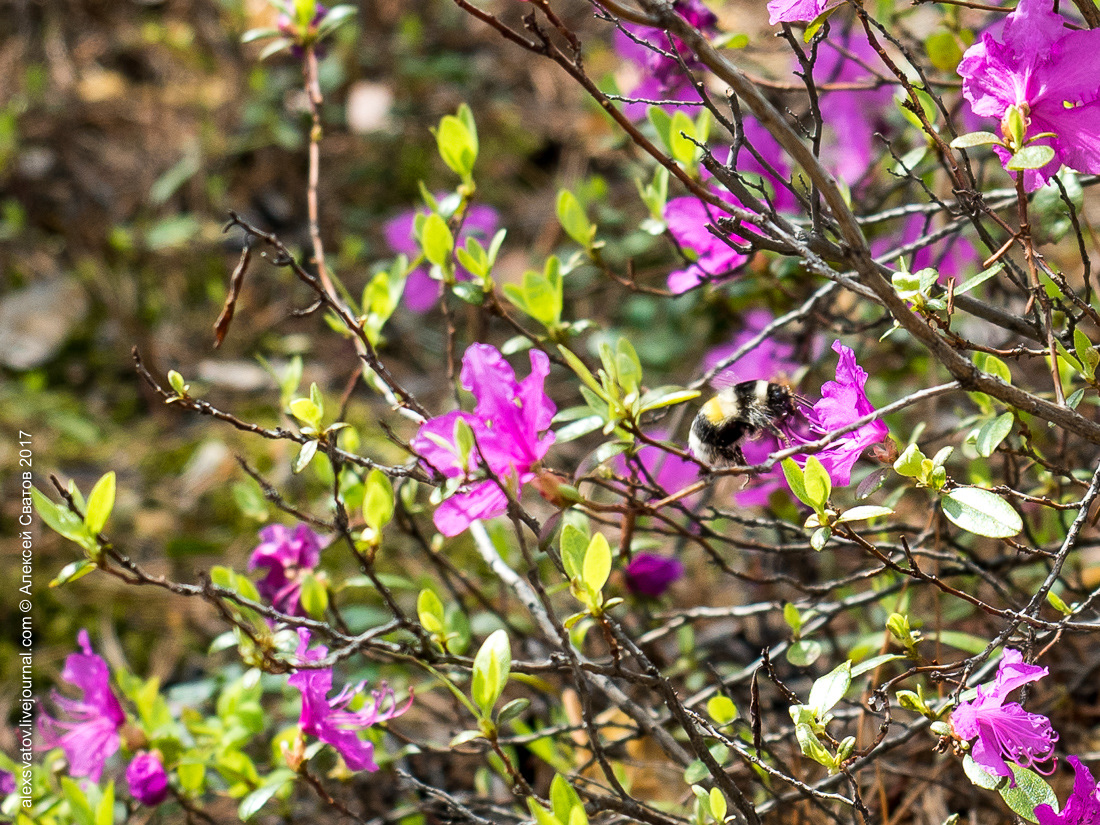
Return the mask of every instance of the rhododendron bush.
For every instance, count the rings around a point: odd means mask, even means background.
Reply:
[[[3,813],[19,823],[213,822],[508,823],[1100,823],[1095,761],[1100,579],[1096,574],[1100,446],[1094,175],[1100,167],[1100,15],[1092,2],[999,4],[661,0],[436,0],[402,10],[275,0],[239,45],[256,71],[282,73],[291,184],[271,183],[302,210],[300,225],[279,225],[246,199],[219,201],[204,218],[225,223],[213,300],[201,304],[215,344],[269,373],[248,395],[225,392],[209,377],[225,352],[193,358],[151,329],[128,340],[146,451],[180,427],[237,456],[152,487],[102,453],[34,472],[34,521],[67,540],[50,588],[88,607],[52,614],[69,646],[39,673],[33,759],[2,758]],[[375,66],[397,96],[375,131],[355,128],[349,67],[382,42],[397,55]],[[141,626],[175,603],[191,605],[173,627],[149,633],[187,653],[170,666],[142,651]],[[435,37],[460,49],[457,65],[435,61]],[[172,503],[198,484],[203,495],[186,515]],[[198,234],[176,257],[200,254]],[[198,551],[172,554],[192,534]],[[378,202],[348,196],[362,184]]]

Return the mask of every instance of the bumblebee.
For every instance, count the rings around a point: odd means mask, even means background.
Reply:
[[[714,468],[746,464],[740,445],[746,438],[752,439],[767,431],[786,443],[786,437],[778,426],[795,413],[797,398],[783,385],[762,380],[742,382],[726,387],[703,405],[693,422],[689,438],[689,450],[701,461]]]

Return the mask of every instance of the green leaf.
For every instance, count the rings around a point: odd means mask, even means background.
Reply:
[[[550,798],[553,815],[563,823],[569,822],[572,811],[578,807],[583,809],[583,805],[578,794],[561,774],[555,774],[550,786]]]
[[[922,464],[926,459],[923,453],[916,444],[910,444],[894,462],[893,467],[896,472],[904,477],[916,478],[920,478],[922,474]]]
[[[1000,444],[1008,435],[1011,431],[1014,423],[1014,416],[1007,412],[986,423],[980,429],[975,442],[976,448],[980,456],[987,457],[992,455]]]
[[[115,786],[113,781],[109,781],[95,810],[95,825],[113,825],[115,818],[114,814],[115,794]]]
[[[69,804],[70,810],[76,821],[75,825],[96,825],[95,818],[87,796],[77,783],[68,777],[62,776],[60,782],[63,797]]]
[[[446,624],[444,607],[438,596],[430,589],[422,589],[418,596],[417,603],[418,618],[421,624],[429,634],[442,636],[446,636]]]
[[[905,659],[905,656],[900,654],[883,654],[871,658],[852,666],[851,671],[851,677],[854,679],[863,674],[871,671],[891,661]]]
[[[673,159],[685,166],[689,167],[694,165],[698,148],[692,139],[696,138],[696,131],[694,122],[681,110],[676,110],[673,115],[669,129],[669,143],[670,153]]]
[[[831,480],[826,470],[816,456],[809,456],[804,469],[804,481],[807,498],[806,503],[816,510],[822,510],[828,502],[831,492]]]
[[[993,538],[1006,538],[1017,535],[1023,528],[1022,520],[1017,512],[1001,497],[987,490],[975,487],[959,487],[946,494],[940,502],[946,516],[950,521],[963,529],[976,534]]]
[[[735,704],[729,697],[722,695],[716,695],[709,699],[706,706],[708,715],[716,722],[721,725],[729,724],[737,718],[737,709]]]
[[[1052,590],[1047,592],[1047,602],[1055,609],[1067,616],[1072,615],[1074,609],[1064,601],[1058,594]]]
[[[610,400],[604,390],[581,359],[570,350],[559,344],[558,349],[571,368],[581,379],[584,384],[605,402]]]
[[[503,691],[509,676],[511,664],[510,644],[507,634],[502,628],[491,633],[479,650],[474,659],[471,695],[475,703],[480,709],[484,718],[489,718],[493,707]]]
[[[586,248],[590,247],[593,239],[595,230],[584,211],[575,195],[569,189],[564,189],[559,192],[557,200],[557,217],[563,229],[578,244]]]
[[[1048,145],[1032,144],[1019,149],[1009,160],[1005,167],[1011,171],[1021,171],[1039,169],[1045,166],[1053,160],[1055,156],[1054,149]]]
[[[787,651],[786,656],[787,660],[793,665],[800,667],[807,667],[813,664],[823,653],[823,649],[820,643],[814,640],[807,640],[803,639],[791,644]]]
[[[238,808],[238,817],[243,821],[247,821],[262,809],[266,804],[279,790],[283,782],[266,784],[246,795],[242,800]]]
[[[472,135],[464,120],[452,115],[447,115],[442,118],[436,131],[437,147],[440,155],[447,166],[465,181],[470,179],[478,152],[476,133]]]
[[[978,146],[995,144],[999,145],[1003,143],[1002,137],[992,132],[982,131],[978,131],[959,136],[950,142],[950,147],[959,149],[972,148]]]
[[[79,579],[96,569],[96,564],[88,559],[80,559],[66,565],[48,585],[50,588],[61,586]]]
[[[1025,146],[1009,158],[1009,162],[1003,166],[1013,172],[1023,172],[1029,169],[1041,169],[1049,163],[1054,160],[1054,150],[1049,146],[1039,143],[1034,143],[1029,146]]]
[[[1085,333],[1078,326],[1074,331],[1074,343],[1077,356],[1084,369],[1086,377],[1091,380],[1095,377],[1096,369],[1100,361],[1100,354]]]
[[[671,145],[670,140],[670,132],[672,124],[672,118],[662,107],[656,106],[651,106],[647,108],[647,118],[653,126],[662,143],[669,149]]]
[[[377,533],[392,519],[395,507],[395,497],[391,481],[381,470],[374,468],[368,473],[362,511],[364,518],[368,525]]]
[[[321,426],[321,413],[317,406],[312,400],[305,398],[298,398],[291,401],[289,406],[291,414],[301,423],[316,430],[320,430]]]
[[[642,395],[639,405],[640,412],[646,412],[686,402],[697,398],[701,393],[697,390],[688,390],[673,386],[668,386],[649,391]]]
[[[1045,804],[1056,810],[1059,802],[1052,788],[1036,773],[1024,767],[1010,763],[1006,763],[1014,773],[1015,787],[1007,786],[998,789],[1005,803],[1013,812],[1030,822],[1038,822],[1033,810],[1039,805]]]
[[[310,571],[300,575],[301,588],[300,593],[301,605],[310,617],[319,619],[323,616],[328,605],[328,592],[322,581]]]
[[[525,697],[521,697],[508,702],[500,711],[497,718],[497,725],[503,725],[521,716],[531,704],[531,700]]]
[[[573,524],[567,523],[562,531],[560,545],[563,566],[568,577],[572,580],[581,580],[585,556],[590,542],[588,536],[580,529]]]
[[[310,440],[303,444],[301,449],[293,464],[292,470],[296,474],[301,472],[310,463],[317,451],[318,445],[318,441]]]
[[[110,515],[114,505],[116,488],[116,477],[114,471],[110,471],[101,477],[94,486],[88,498],[85,519],[85,524],[92,535],[96,535],[102,531]]]
[[[930,61],[936,68],[946,72],[953,72],[962,59],[963,53],[954,32],[941,27],[926,38],[925,45]]]
[[[438,213],[431,213],[425,220],[422,227],[420,239],[422,249],[425,256],[431,263],[445,269],[450,263],[450,258],[454,248],[454,237],[445,220]]]
[[[987,645],[987,640],[981,637],[961,631],[947,630],[940,630],[932,637],[936,641],[945,644],[975,655],[982,652]]]
[[[709,799],[711,814],[716,823],[724,823],[727,811],[727,803],[725,798],[721,791],[716,787],[712,787],[709,794]]]
[[[781,467],[788,485],[798,500],[809,505],[807,489],[804,480],[804,470],[791,458],[787,458],[782,461]]]
[[[602,533],[596,533],[589,543],[584,558],[582,576],[583,582],[590,588],[593,593],[599,593],[608,579],[612,563],[612,556],[607,539]]]
[[[804,43],[810,43],[827,20],[839,7],[839,5],[834,5],[827,8],[811,21],[807,25],[803,35],[803,39]]]
[[[31,495],[37,513],[50,528],[69,540],[78,541],[87,537],[84,522],[74,513],[65,506],[56,504],[35,488],[31,488]]]
[[[1004,268],[1004,262],[998,262],[968,279],[961,284],[955,287],[954,294],[959,295],[966,293],[987,280],[991,278]]]
[[[836,524],[866,520],[892,514],[894,512],[892,508],[882,506],[866,505],[860,505],[843,512],[836,520]]]
[[[852,678],[852,666],[851,661],[846,661],[832,671],[816,680],[811,688],[808,705],[812,708],[819,719],[825,716],[844,696],[851,684]]]

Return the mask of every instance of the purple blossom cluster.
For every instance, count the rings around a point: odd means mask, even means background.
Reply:
[[[702,65],[681,40],[660,29],[624,22],[615,35],[615,49],[620,57],[634,64],[641,70],[641,80],[629,92],[630,96],[644,100],[658,100],[666,103],[670,111],[682,109],[690,113],[700,105],[700,96],[689,73],[702,69]],[[712,35],[717,31],[718,18],[699,0],[674,0],[673,9],[690,24],[705,34]],[[624,110],[630,118],[644,117],[646,102],[626,103]]]
[[[978,687],[976,699],[962,703],[952,711],[951,724],[957,737],[963,740],[974,740],[971,752],[973,759],[989,773],[1014,779],[1009,762],[1046,773],[1053,771],[1055,764],[1053,750],[1058,737],[1047,717],[1027,712],[1017,702],[1006,702],[1007,695],[1017,688],[1046,676],[1049,672],[1044,667],[1026,664],[1019,650],[1005,649],[993,682]],[[1045,770],[1044,763],[1051,763]]]
[[[360,738],[359,733],[375,724],[403,715],[412,704],[412,695],[404,706],[399,708],[393,691],[385,686],[373,692],[369,705],[359,710],[348,710],[349,706],[363,693],[366,684],[346,685],[334,696],[330,696],[333,686],[333,671],[331,667],[317,667],[299,670],[288,678],[288,683],[301,693],[302,704],[299,723],[302,733],[316,738],[330,745],[339,752],[350,770],[374,772],[380,769],[375,761],[373,744]],[[304,664],[316,663],[327,655],[328,649],[321,644],[309,650],[310,632],[299,628],[299,643],[297,654]]]
[[[1005,648],[992,684],[978,686],[975,699],[959,704],[951,713],[950,722],[956,738],[971,743],[970,754],[976,763],[991,775],[1008,778],[1011,786],[1015,787],[1015,777],[1009,763],[1045,774],[1052,773],[1057,765],[1054,750],[1058,737],[1047,717],[1024,710],[1019,703],[1007,701],[1008,695],[1017,688],[1047,676],[1048,668],[1025,663],[1020,651]],[[1100,821],[1100,789],[1090,770],[1074,755],[1066,759],[1074,769],[1075,780],[1072,792],[1059,813],[1046,803],[1036,806],[1034,813],[1039,825],[1097,825]]]
[[[535,350],[530,351],[531,373],[519,382],[512,368],[494,346],[476,343],[466,350],[460,377],[462,387],[473,394],[476,402],[474,412],[456,410],[423,423],[411,445],[426,467],[449,478],[462,480],[457,491],[437,507],[434,516],[435,525],[445,536],[455,536],[466,530],[473,521],[502,514],[507,510],[508,498],[502,485],[515,483],[517,490],[536,477],[535,469],[554,441],[554,434],[548,431],[557,408],[544,391],[544,382],[549,373],[549,360],[545,353]],[[470,455],[463,455],[456,438],[456,426],[462,421],[472,433],[475,443]]]
[[[70,718],[65,721],[56,719],[44,713],[39,717],[39,729],[48,748],[60,747],[65,753],[71,776],[90,778],[94,782],[98,782],[106,762],[120,747],[119,732],[126,720],[125,714],[110,685],[110,673],[106,662],[92,651],[87,631],[82,629],[78,635],[79,652],[70,654],[65,661],[61,676],[62,680],[76,687],[82,694],[80,699],[70,699],[54,691],[52,695],[53,700]]]
[[[302,575],[311,571],[319,564],[321,551],[330,541],[318,535],[305,524],[300,524],[293,529],[277,524],[265,527],[260,531],[261,543],[252,552],[249,562],[249,570],[266,569],[267,573],[257,584],[257,589],[262,598],[274,608],[288,615],[305,615],[300,603]]]
[[[1035,138],[1034,143],[1049,146],[1055,155],[1044,167],[1024,171],[1025,188],[1030,192],[1045,184],[1064,165],[1081,172],[1100,173],[1100,39],[1100,29],[1071,30],[1063,16],[1051,10],[1049,0],[1022,0],[1006,17],[999,34],[989,30],[966,51],[957,70],[963,79],[963,93],[976,115],[1003,120],[1013,108],[1025,119],[1028,138]],[[997,146],[998,154],[1006,164],[1011,153]]]

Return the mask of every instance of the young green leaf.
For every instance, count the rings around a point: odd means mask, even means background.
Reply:
[[[493,708],[500,696],[508,680],[511,666],[511,657],[509,640],[507,634],[502,628],[491,633],[479,650],[474,659],[471,696],[485,718],[489,718]]]
[[[85,524],[91,534],[96,535],[102,531],[113,508],[115,499],[116,483],[115,473],[111,471],[101,477],[93,488],[88,498],[85,519]]]
[[[941,504],[945,516],[953,523],[963,529],[976,534],[993,538],[1007,538],[1017,535],[1023,528],[1022,520],[1018,513],[1003,499],[995,493],[976,487],[959,487],[944,495]]]
[[[589,543],[584,558],[582,576],[584,583],[594,593],[600,593],[609,576],[612,562],[611,551],[606,537],[601,533],[596,533]]]
[[[363,516],[368,525],[377,533],[391,520],[394,512],[395,500],[393,488],[389,478],[380,470],[374,467],[368,475],[363,503]]]

